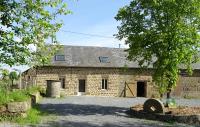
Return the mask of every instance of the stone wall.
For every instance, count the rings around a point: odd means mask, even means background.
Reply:
[[[151,77],[152,73],[152,70],[136,69],[130,69],[124,72],[125,71],[122,71],[120,73],[120,81],[119,81],[121,85],[119,87],[119,94],[120,96],[124,88],[124,83],[126,82],[129,86],[129,84],[134,87],[131,89],[133,89],[134,97],[138,96],[137,95],[137,82],[140,81],[146,82],[146,87],[147,85],[146,92],[146,97],[151,97],[155,95],[157,96],[158,92],[155,89],[155,87],[153,87],[152,76]]]
[[[22,80],[21,78],[22,82],[21,81],[22,84],[22,88],[25,88],[27,86],[31,86],[36,85],[36,68],[30,68],[30,69],[22,73]]]
[[[150,70],[146,70],[146,71],[139,69],[132,69],[126,70],[122,69],[110,68],[78,68],[56,67],[43,67],[41,68],[37,68],[37,70],[34,76],[36,77],[36,84],[41,86],[46,87],[46,80],[59,80],[60,77],[65,78],[65,87],[66,88],[62,89],[62,93],[64,93],[67,95],[77,95],[78,91],[79,78],[80,79],[85,79],[86,83],[86,89],[85,93],[86,95],[99,96],[120,96],[124,89],[125,82],[132,85],[134,90],[133,89],[134,95],[137,95],[136,87],[137,81],[145,81],[147,84],[147,97],[151,97],[154,93],[151,91],[155,91],[153,87],[152,79]],[[102,79],[107,79],[108,81],[108,89],[106,90],[101,89],[101,85]],[[28,71],[26,75],[29,75]],[[30,75],[33,74],[32,72]]]
[[[26,100],[28,101],[18,102],[11,102],[7,104],[6,103],[6,107],[5,105],[0,105],[0,114],[5,112],[14,113],[23,113],[29,110],[31,107],[32,106],[31,99]]]
[[[24,79],[26,84],[36,84],[41,86],[46,87],[46,80],[57,80],[61,77],[65,79],[65,88],[61,91],[67,95],[78,95],[78,89],[79,79],[85,79],[86,83],[86,90],[85,94],[95,96],[123,96],[123,92],[125,87],[125,82],[132,87],[132,91],[134,95],[132,97],[137,97],[137,82],[142,81],[146,83],[146,97],[158,96],[158,91],[155,87],[152,81],[152,76],[153,70],[133,69],[126,69],[128,70],[113,68],[93,68],[61,67],[42,67],[34,70],[32,69],[28,71],[24,75]],[[180,75],[179,79],[177,83],[177,86],[171,95],[176,96],[189,98],[192,97],[200,97],[200,70],[195,70],[192,76],[185,75]],[[108,80],[108,90],[101,90],[101,83],[103,78]]]
[[[193,75],[192,76],[186,75],[179,76],[179,79],[177,83],[177,86],[173,92],[174,97],[175,96],[178,96],[186,98],[200,98],[200,71],[196,71],[198,70],[194,71]]]

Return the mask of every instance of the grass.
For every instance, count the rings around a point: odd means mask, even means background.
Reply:
[[[11,91],[0,90],[0,105],[4,105],[10,102],[15,102],[13,101],[18,102],[25,101],[29,99],[30,98],[27,93],[27,92],[23,90]]]
[[[40,110],[39,107],[40,106],[35,105],[37,106],[35,106],[29,110],[28,109],[27,116],[28,117],[22,118],[23,117],[18,117],[16,120],[17,123],[22,124],[37,124],[41,122],[43,116],[48,116],[48,113]]]
[[[182,98],[187,99],[200,99],[200,97],[191,96],[187,95],[183,95],[185,96]]]
[[[34,87],[30,87],[26,89],[27,93],[32,94],[40,91],[40,87],[36,86],[32,86]]]
[[[33,107],[27,111],[27,116],[24,118],[19,114],[12,115],[8,114],[0,114],[0,121],[6,121],[13,122],[17,123],[21,125],[29,124],[30,125],[39,124],[44,116],[48,116],[48,113],[40,110],[39,106],[35,106]]]
[[[10,102],[20,102],[28,100],[30,98],[29,94],[31,94],[35,93],[39,91],[39,87],[31,87],[25,90],[20,90],[10,91],[8,90],[4,87],[2,87],[0,86],[0,101],[0,105],[4,105]],[[0,84],[1,85],[3,84]]]
[[[47,116],[49,117],[48,118],[48,119],[53,117],[54,116],[49,116],[47,112],[41,111],[38,105],[36,105],[34,106],[26,112],[26,117],[24,118],[19,112],[18,114],[5,112],[4,113],[0,113],[0,121],[6,121],[13,122],[21,124],[28,124],[32,125],[33,124],[37,124],[41,122],[42,118],[42,117]],[[3,84],[0,80],[0,106],[3,105],[5,105],[10,102],[20,102],[28,100],[30,98],[30,94],[36,93],[37,92],[41,90],[39,87],[31,87],[25,90],[15,90],[13,91],[9,90],[8,84]]]
[[[5,105],[10,102],[20,102],[28,100],[30,97],[29,95],[36,92],[40,91],[40,88],[38,87],[31,87],[25,90],[17,90],[11,91],[8,84],[5,82],[0,81],[0,106],[3,105]],[[41,122],[43,116],[47,116],[49,114],[46,112],[44,112],[40,110],[39,106],[35,105],[37,106],[34,106],[25,113],[27,114],[25,118],[19,113],[18,114],[5,112],[4,113],[0,113],[0,121],[4,121],[15,122],[21,124],[36,124]]]
[[[5,92],[0,91],[0,105],[4,105],[9,102],[9,99]]]
[[[19,101],[25,101],[29,99],[30,98],[26,92],[27,91],[22,90],[18,90],[16,91],[10,92],[8,96],[10,97],[8,98],[12,101],[14,101],[19,102],[17,101],[21,102]]]

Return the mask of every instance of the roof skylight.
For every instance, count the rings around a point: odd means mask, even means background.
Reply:
[[[109,57],[104,56],[100,56],[99,59],[100,62],[103,63],[109,63],[110,61],[109,62]]]

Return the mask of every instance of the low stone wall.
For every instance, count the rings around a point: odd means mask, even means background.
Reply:
[[[40,93],[38,92],[34,93],[32,93],[30,94],[31,100],[32,105],[37,104],[39,102],[40,98]]]
[[[160,114],[156,113],[156,114],[151,113],[147,113],[143,111],[137,111],[130,108],[130,110],[126,112],[132,117],[145,119],[154,120],[169,122],[176,122],[181,123],[190,124],[198,126],[200,126],[200,115],[183,115],[185,116],[180,115],[176,115],[164,114]]]
[[[0,108],[0,113],[8,112],[9,113],[24,113],[31,108],[31,99],[29,99],[29,100],[21,102],[11,102],[6,105],[7,106],[1,105]]]

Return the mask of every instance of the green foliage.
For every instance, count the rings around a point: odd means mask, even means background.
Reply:
[[[9,78],[12,82],[12,86],[14,84],[14,80],[20,79],[19,78],[19,77],[16,71],[13,71],[9,73]]]
[[[9,72],[8,70],[4,69],[0,69],[1,76],[2,78],[1,79],[3,80],[0,80],[0,87],[4,87],[5,89],[10,90],[11,83],[13,85],[15,80],[18,80],[19,78],[19,76],[16,71]]]
[[[10,102],[17,101],[24,101],[28,99],[29,98],[31,98],[28,96],[28,92],[25,90],[20,90],[10,91],[7,87],[8,85],[4,82],[1,81],[0,84],[0,105],[4,105]]]
[[[128,68],[128,65],[126,63],[123,68],[123,71],[126,72],[127,72]]]
[[[26,118],[18,117],[16,120],[17,123],[24,124],[28,124],[26,123],[31,124],[36,124],[40,123],[40,122],[42,118],[42,116],[46,116],[48,114],[46,112],[42,112],[39,108],[38,106],[34,106],[34,107],[30,109],[27,113],[27,117]]]
[[[12,80],[17,80],[19,77],[16,71],[12,71],[11,73],[10,71],[9,78]]]
[[[38,47],[37,51],[32,54],[34,54],[31,61],[32,61],[31,64],[31,65],[35,65],[40,66],[49,65],[51,64],[52,56],[53,56],[60,50],[62,50],[62,47],[64,47],[58,44],[53,44],[55,45],[46,45],[43,47]]]
[[[0,113],[0,121],[5,121],[16,122],[22,124],[36,124],[40,122],[42,117],[42,116],[46,116],[49,114],[46,112],[41,111],[37,105],[33,107],[27,112],[27,116],[28,117],[24,118],[19,114],[9,113]],[[31,87],[26,90],[6,91],[5,87],[0,87],[0,105],[4,105],[10,102],[15,102],[13,101],[19,102],[28,100],[30,98],[29,94],[37,92],[39,89],[39,87]]]
[[[169,91],[176,86],[176,82],[178,78],[180,67],[186,68],[189,74],[192,74],[192,69],[191,64],[196,63],[199,59],[198,55],[200,47],[200,33],[199,35],[200,27],[200,0],[133,0],[128,7],[126,6],[120,9],[116,17],[115,17],[117,21],[121,21],[121,24],[118,28],[119,32],[116,36],[119,40],[124,39],[127,45],[129,45],[129,49],[127,49],[129,60],[137,60],[140,66],[145,67],[152,65],[155,71],[153,77],[156,84],[159,88],[161,93]]]
[[[1,69],[0,72],[1,72],[2,80],[8,80],[9,76],[9,71],[6,69]]]
[[[25,101],[30,98],[25,90],[18,90],[10,92],[9,91],[8,98],[9,96],[9,101],[14,101],[12,102],[17,101],[15,102]]]
[[[3,105],[9,102],[9,97],[7,95],[6,91],[2,89],[0,89],[0,105]]]
[[[25,123],[30,123],[35,124],[39,123],[41,119],[40,115],[40,111],[36,109],[33,108],[28,111],[28,114],[25,120],[24,118],[21,122],[23,121]]]
[[[176,108],[177,106],[177,104],[174,98],[171,98],[166,100],[166,105],[170,108]]]
[[[32,94],[38,92],[39,92],[40,88],[41,87],[35,86],[31,87],[28,87],[26,90],[26,91],[28,94]]]
[[[0,123],[2,120],[2,122],[6,121],[15,122],[19,117],[20,119],[20,114],[9,113],[5,113],[4,115],[4,113],[0,113]]]
[[[45,96],[46,94],[46,88],[42,87],[39,87],[39,91],[42,96]]]
[[[16,122],[22,125],[25,124],[31,124],[31,125],[40,123],[42,119],[43,116],[47,116],[49,114],[46,112],[41,111],[37,105],[33,107],[27,111],[27,115],[24,119],[20,114],[14,114],[10,113],[4,114],[0,114],[0,121],[5,121]]]
[[[49,1],[43,0],[39,0],[35,1],[31,0],[0,0],[0,13],[1,11],[0,18],[0,51],[1,49],[0,57],[0,62],[11,66],[21,64],[32,64],[34,58],[34,60],[42,61],[44,64],[47,59],[45,55],[41,53],[39,57],[35,56],[39,54],[32,50],[30,50],[30,46],[34,46],[41,51],[41,50],[46,48],[45,40],[51,37],[55,38],[56,33],[61,27],[63,23],[58,17],[60,15],[65,15],[70,13],[70,11],[66,9],[67,4],[60,0],[53,0],[55,1],[47,0]],[[59,43],[55,40],[53,44],[57,45]],[[49,54],[55,51],[53,50],[49,50]]]

